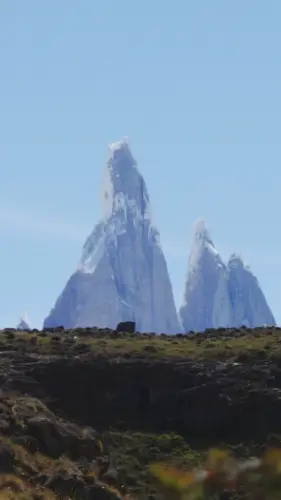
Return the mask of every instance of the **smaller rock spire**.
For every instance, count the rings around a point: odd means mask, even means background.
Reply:
[[[17,329],[20,330],[29,330],[31,329],[28,317],[26,313],[24,313],[20,318],[19,324],[17,325]]]

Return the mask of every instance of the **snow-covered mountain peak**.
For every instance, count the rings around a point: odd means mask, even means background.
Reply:
[[[136,162],[131,152],[129,145],[128,137],[114,143],[109,146],[110,152],[109,158],[103,172],[103,177],[101,194],[102,204],[102,213],[105,220],[119,213],[126,214],[128,210],[134,213],[134,217],[150,220],[151,216],[149,198],[146,186],[142,176],[138,170]]]

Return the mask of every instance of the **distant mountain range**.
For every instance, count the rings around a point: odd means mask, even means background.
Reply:
[[[145,182],[137,167],[126,139],[110,145],[109,159],[104,168],[102,192],[102,218],[96,225],[84,245],[78,267],[69,279],[44,323],[44,327],[62,326],[68,328],[94,326],[115,328],[118,322],[132,320],[136,322],[136,329],[141,332],[174,333],[190,330],[200,332],[207,328],[248,326],[275,325],[275,320],[256,278],[238,255],[232,254],[227,265],[223,262],[213,243],[204,221],[196,222],[192,249],[189,257],[183,304],[177,314],[166,262],[160,243],[159,233],[153,224],[150,211],[150,200]]]

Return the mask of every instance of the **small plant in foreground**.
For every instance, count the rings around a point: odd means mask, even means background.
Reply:
[[[251,457],[245,460],[237,460],[225,450],[215,449],[211,449],[208,453],[206,462],[200,469],[186,470],[179,469],[165,464],[153,464],[150,468],[151,473],[157,481],[159,488],[166,499],[177,500],[196,500],[210,498],[220,498],[221,495],[238,491],[248,494],[248,498],[255,500],[276,500],[281,499],[281,449],[268,449],[261,458]]]

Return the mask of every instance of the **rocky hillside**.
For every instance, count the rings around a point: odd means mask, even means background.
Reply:
[[[156,336],[152,334],[131,334],[95,329],[33,331],[3,330],[0,335],[0,465],[1,471],[0,498],[45,499],[115,499],[130,494],[139,498],[154,498],[159,496],[148,473],[148,463],[165,459],[181,464],[196,463],[206,448],[212,445],[226,444],[239,454],[252,451],[258,454],[267,443],[277,444],[281,439],[281,330],[277,328],[265,329],[211,330],[199,335]]]

